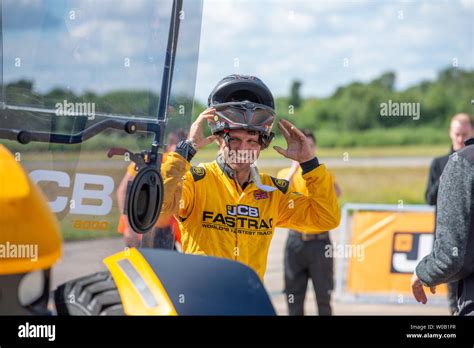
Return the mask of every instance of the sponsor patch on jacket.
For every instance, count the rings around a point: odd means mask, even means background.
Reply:
[[[264,191],[257,191],[259,192],[255,192],[254,195],[255,200],[267,199],[268,197],[268,193]]]
[[[281,192],[286,193],[288,189],[289,185],[289,183],[287,180],[270,177],[274,184]]]
[[[194,179],[194,181],[198,181],[204,178],[206,174],[205,168],[197,166],[192,166],[190,169],[191,172]]]

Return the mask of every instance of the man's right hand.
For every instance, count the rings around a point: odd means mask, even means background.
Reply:
[[[203,111],[193,123],[190,128],[188,139],[189,140],[196,144],[196,151],[203,147],[213,142],[218,136],[212,135],[205,138],[203,130],[203,125],[208,119],[212,119],[215,115],[215,108],[210,108]]]
[[[126,223],[127,225],[123,233],[123,235],[124,241],[127,247],[140,247],[140,240],[139,235],[132,230],[127,221]]]
[[[411,282],[412,292],[417,302],[421,302],[422,304],[426,304],[427,302],[427,297],[424,290],[423,285],[423,284],[416,274],[416,271],[412,276]],[[432,294],[436,294],[436,287],[432,286],[434,287],[430,287],[430,290]]]

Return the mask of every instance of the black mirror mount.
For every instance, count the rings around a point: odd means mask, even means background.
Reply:
[[[125,211],[130,227],[137,233],[143,234],[151,230],[156,223],[159,217],[163,200],[163,182],[161,174],[156,167],[148,166],[139,171],[129,187],[127,191],[125,206]]]
[[[149,231],[155,224],[160,214],[163,198],[163,181],[157,163],[161,163],[162,154],[158,153],[155,154],[152,150],[139,153],[135,153],[123,148],[111,148],[106,155],[110,158],[116,155],[127,155],[135,163],[135,167],[137,174],[131,183],[127,188],[127,192],[125,202],[125,211],[123,212],[127,217],[130,227],[137,233],[143,234]]]

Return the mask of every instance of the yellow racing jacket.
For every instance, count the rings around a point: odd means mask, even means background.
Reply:
[[[250,182],[243,190],[232,176],[227,167],[218,161],[192,166],[179,153],[171,152],[161,168],[164,184],[164,198],[162,212],[167,214],[174,213],[180,224],[182,247],[184,253],[205,255],[226,258],[242,262],[255,270],[262,279],[265,273],[269,246],[276,227],[290,228],[305,233],[316,233],[331,230],[338,226],[340,219],[340,211],[333,185],[333,178],[322,163],[320,166],[316,159],[303,175],[308,191],[308,196],[290,190],[288,181],[272,177],[266,174],[259,174],[261,183],[278,189],[269,193],[258,188],[255,182]]]

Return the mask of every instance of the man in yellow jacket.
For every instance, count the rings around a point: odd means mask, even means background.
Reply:
[[[208,107],[191,126],[188,140],[179,143],[175,152],[171,152],[162,166],[164,185],[164,198],[162,213],[174,213],[179,220],[183,252],[226,258],[242,262],[255,270],[262,279],[265,273],[269,246],[276,227],[292,228],[307,233],[320,233],[337,227],[340,220],[340,212],[333,184],[333,178],[314,155],[304,134],[289,122],[283,119],[277,124],[287,143],[287,150],[274,145],[277,152],[300,163],[308,192],[307,196],[290,190],[288,181],[259,173],[254,163],[261,150],[268,147],[274,135],[271,130],[275,117],[273,95],[262,81],[253,76],[231,75],[219,82],[209,97]],[[198,150],[214,141],[219,144],[218,160],[192,167],[189,162]],[[203,125],[207,120],[213,135],[208,137],[203,136]]]

